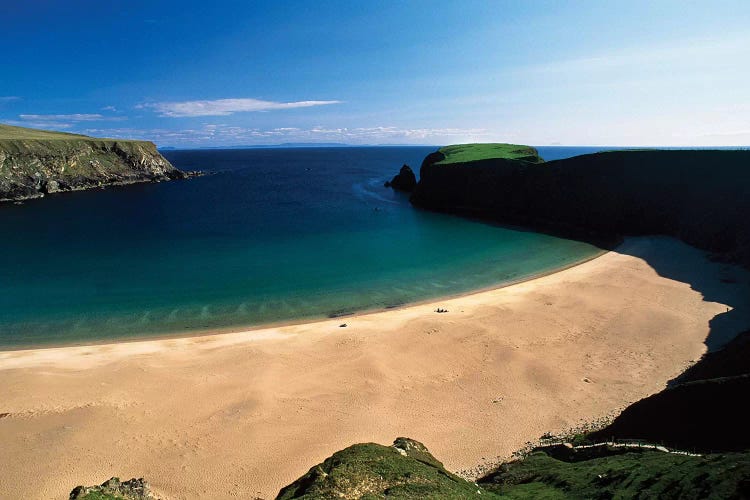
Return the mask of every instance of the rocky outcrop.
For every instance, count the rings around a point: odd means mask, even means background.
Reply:
[[[333,498],[350,499],[391,497],[407,499],[438,498],[467,498],[480,497],[481,491],[476,485],[446,471],[442,464],[432,456],[423,444],[407,438],[398,438],[391,447],[370,443],[354,445],[336,453],[322,463],[311,468],[308,473],[280,491],[277,498],[283,500],[301,498],[312,500]]]
[[[408,165],[404,164],[401,168],[398,174],[394,176],[392,180],[385,182],[385,187],[390,187],[397,190],[409,192],[413,191],[417,184],[417,180],[415,175],[411,168]]]
[[[516,159],[498,158],[459,163],[441,163],[439,154],[427,155],[420,169],[420,180],[411,198],[413,204],[429,209],[463,213],[484,217],[503,223],[527,226],[556,233],[575,236],[662,234],[673,236],[697,247],[721,254],[734,261],[750,267],[750,198],[750,151],[708,150],[635,150],[597,153],[538,164]]]
[[[72,490],[69,496],[69,500],[102,500],[106,499],[119,500],[158,500],[152,496],[147,482],[142,478],[137,479],[135,478],[122,482],[117,477],[113,477],[100,485],[87,487],[85,486],[78,486]]]
[[[40,197],[48,194],[113,185],[171,180],[185,178],[186,174],[175,168],[159,153],[153,143],[142,141],[126,141],[107,139],[96,139],[83,136],[50,134],[50,138],[28,138],[21,135],[3,139],[0,133],[0,201],[17,200]],[[11,127],[4,127],[1,132]]]

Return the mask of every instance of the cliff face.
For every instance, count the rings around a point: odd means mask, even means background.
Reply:
[[[0,130],[0,200],[5,201],[39,197],[49,193],[78,190],[111,185],[185,178],[186,174],[173,167],[157,150],[153,143],[141,141],[127,141],[108,139],[96,139],[83,136],[32,131],[27,134],[22,133],[28,129],[3,126]]]
[[[504,158],[488,159],[463,163],[443,164],[436,153],[426,157],[420,170],[420,180],[412,197],[412,203],[428,209],[466,213],[490,218],[503,223],[524,225],[559,233],[600,235],[645,234],[663,234],[677,237],[694,246],[723,254],[735,261],[750,267],[750,166],[750,151],[646,150],[597,153],[539,164]]]

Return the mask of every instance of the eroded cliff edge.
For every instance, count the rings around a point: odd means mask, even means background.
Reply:
[[[86,136],[0,125],[0,201],[12,201],[40,197],[46,194],[114,185],[182,179],[189,175],[172,166],[157,150],[152,142],[109,139],[99,139]]]

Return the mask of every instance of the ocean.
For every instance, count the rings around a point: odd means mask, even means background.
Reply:
[[[204,171],[208,175],[183,181],[117,187],[50,196],[18,205],[0,205],[0,232],[3,254],[0,264],[0,348],[77,344],[123,339],[186,334],[316,318],[344,316],[356,311],[386,308],[486,288],[559,268],[595,255],[600,249],[585,243],[414,209],[407,196],[382,186],[406,162],[417,172],[423,158],[437,147],[354,147],[334,148],[175,150],[162,152],[179,169]],[[539,152],[546,161],[595,151],[602,148],[541,147]]]

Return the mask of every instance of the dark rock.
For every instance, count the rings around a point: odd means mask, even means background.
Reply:
[[[116,476],[97,486],[78,486],[72,490],[69,496],[69,500],[85,500],[88,498],[103,499],[142,500],[157,500],[151,495],[148,483],[142,478],[135,478],[122,482]]]
[[[632,150],[596,153],[538,164],[500,158],[450,164],[438,164],[445,155],[439,152],[427,155],[420,169],[420,180],[411,198],[412,203],[423,208],[478,216],[506,224],[526,226],[566,236],[611,238],[621,234],[638,235],[663,234],[676,237],[693,246],[720,254],[731,261],[750,266],[750,159],[750,150]]]
[[[397,190],[409,192],[413,191],[417,184],[416,176],[412,170],[408,165],[404,164],[401,168],[399,173],[390,181],[386,181],[385,187],[390,187]]]

